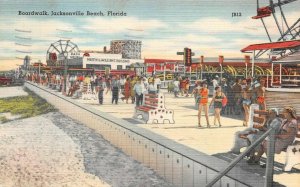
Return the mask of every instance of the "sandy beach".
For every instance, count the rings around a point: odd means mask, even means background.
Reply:
[[[12,87],[0,87],[0,98],[12,97],[19,96],[24,96],[28,95],[28,93],[24,91],[22,86],[16,86]]]
[[[135,161],[107,142],[101,136],[90,129],[60,113],[56,112],[21,120],[16,120],[6,123],[0,125],[0,186],[10,187],[59,186],[133,186],[172,186],[161,178],[148,168]]]

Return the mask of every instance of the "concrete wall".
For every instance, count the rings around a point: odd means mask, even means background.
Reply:
[[[177,143],[171,140],[142,128],[135,126],[128,122],[114,117],[106,113],[93,109],[86,105],[79,103],[72,99],[64,96],[62,94],[34,84],[27,82],[25,86],[48,101],[66,115],[74,119],[79,121],[100,134],[113,145],[119,148],[126,154],[143,164],[155,170],[158,174],[174,184],[174,186],[186,187],[199,186],[204,186],[216,176],[218,171],[226,167],[228,163],[215,157],[207,155]],[[256,187],[263,186],[264,180],[262,177],[243,171],[239,167],[235,167],[214,186],[219,187],[237,187],[254,186]]]

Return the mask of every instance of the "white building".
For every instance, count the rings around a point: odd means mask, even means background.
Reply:
[[[118,54],[100,53],[89,53],[89,56],[83,56],[83,68],[93,68],[96,70],[105,70],[106,67],[110,67],[108,68],[118,70],[127,69],[131,64],[138,63],[144,63],[144,60],[142,59],[126,59],[122,58],[122,54]]]

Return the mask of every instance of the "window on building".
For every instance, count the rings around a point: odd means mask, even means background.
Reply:
[[[101,70],[105,70],[107,68],[111,69],[111,65],[99,65],[101,66]]]
[[[117,70],[122,70],[122,65],[117,65]]]
[[[111,65],[106,65],[92,64],[88,64],[87,63],[86,68],[94,68],[96,70],[105,70],[106,66],[107,67],[110,69],[111,69]]]

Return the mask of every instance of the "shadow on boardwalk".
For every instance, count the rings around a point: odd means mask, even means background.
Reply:
[[[259,176],[265,176],[266,168],[261,168],[263,167],[259,166],[266,163],[266,159],[264,158],[261,159],[260,165],[250,165],[247,163],[247,159],[246,157],[242,159],[237,165],[238,166],[245,171],[253,173]],[[212,155],[229,163],[239,155],[234,154],[230,152],[225,152],[227,153],[220,153]],[[283,166],[283,164],[276,162],[274,164],[274,174],[291,173],[300,172],[300,170],[293,168],[291,172],[286,172],[282,170]],[[285,187],[285,186],[276,182],[274,182],[272,186],[275,187]]]

